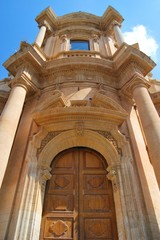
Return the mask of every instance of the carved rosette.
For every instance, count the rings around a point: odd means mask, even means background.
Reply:
[[[119,185],[118,172],[117,166],[109,166],[107,169],[108,172],[107,177],[110,181],[111,180],[113,188],[114,193],[115,192],[119,189]]]

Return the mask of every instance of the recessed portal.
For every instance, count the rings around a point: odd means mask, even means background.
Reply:
[[[106,162],[102,156],[93,150],[86,148],[73,148],[59,154],[52,162],[51,178],[47,183],[44,205],[40,239],[59,239],[90,240],[114,240],[118,239],[117,234],[117,228],[114,203],[111,182],[106,178],[107,170]]]

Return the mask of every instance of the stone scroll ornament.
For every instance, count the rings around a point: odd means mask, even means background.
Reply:
[[[108,167],[107,170],[108,172],[107,177],[110,181],[111,180],[113,188],[113,191],[116,192],[118,190],[119,186],[118,176],[117,171],[115,168],[116,167]]]
[[[50,169],[41,169],[40,172],[40,181],[41,187],[44,192],[45,188],[45,185],[47,180],[49,180],[52,176],[51,172],[50,174]]]

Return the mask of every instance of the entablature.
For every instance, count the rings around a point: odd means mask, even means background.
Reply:
[[[113,7],[109,6],[104,13],[102,17],[92,14],[84,12],[80,12],[82,11],[67,14],[58,17],[54,12],[51,7],[46,8],[46,9],[39,14],[36,18],[36,20],[39,25],[40,26],[46,23],[54,30],[58,30],[70,27],[81,26],[85,27],[86,26],[95,28],[93,29],[105,30],[109,29],[114,20],[118,22],[118,24],[122,24],[123,18],[118,11],[116,11]]]

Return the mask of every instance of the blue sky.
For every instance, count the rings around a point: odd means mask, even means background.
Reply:
[[[7,72],[2,65],[7,59],[19,49],[20,43],[22,41],[26,41],[30,43],[33,43],[38,32],[38,27],[35,18],[39,13],[50,5],[58,17],[68,13],[80,11],[88,12],[100,16],[105,12],[106,8],[110,5],[120,12],[124,19],[121,29],[127,42],[131,44],[135,42],[139,42],[140,48],[143,51],[155,61],[157,65],[152,72],[153,74],[153,78],[160,79],[160,8],[160,0],[142,0],[140,1],[136,0],[132,1],[116,0],[76,0],[28,0],[24,1],[20,0],[6,0],[1,2],[0,7],[1,11],[0,18],[1,26],[0,49],[0,80],[8,76]]]

